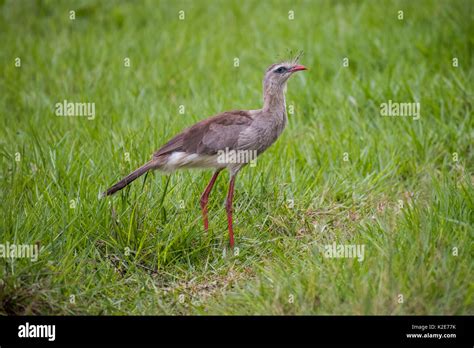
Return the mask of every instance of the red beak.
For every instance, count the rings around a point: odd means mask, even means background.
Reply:
[[[290,72],[294,72],[298,71],[307,70],[307,68],[305,66],[301,65],[297,65],[293,67],[292,67],[290,71]]]

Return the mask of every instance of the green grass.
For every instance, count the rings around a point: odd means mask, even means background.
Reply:
[[[474,314],[473,255],[474,217],[473,152],[473,78],[474,6],[472,1],[164,1],[117,2],[0,1],[0,118],[1,189],[0,243],[39,244],[43,247],[38,261],[0,258],[0,314]],[[235,208],[237,256],[229,250],[224,204],[228,175],[221,176],[210,198],[210,229],[206,234],[202,227],[199,197],[212,173],[199,171],[179,172],[167,177],[154,172],[111,198],[98,200],[98,193],[149,159],[151,154],[177,132],[201,119],[225,110],[259,108],[262,102],[261,81],[266,67],[300,48],[306,52],[301,62],[311,68],[288,82],[287,102],[295,111],[279,141],[258,159],[257,167],[242,170],[236,182]],[[96,103],[96,118],[54,116],[54,104],[63,100]],[[332,243],[365,245],[365,260],[324,258],[320,247]],[[381,102],[421,102],[421,118],[379,116]],[[76,10],[76,20],[69,20],[69,10]],[[178,11],[185,10],[185,21],[178,20]],[[124,67],[124,57],[131,59],[131,67]],[[289,10],[295,11],[295,20],[288,20]],[[15,67],[15,57],[21,57],[21,67]],[[343,57],[349,57],[349,67],[343,67]],[[404,11],[404,20],[397,19],[399,9]],[[240,67],[234,67],[234,57],[240,58]],[[459,67],[453,67],[452,58],[458,58]],[[185,114],[177,112],[180,105],[185,105]]]

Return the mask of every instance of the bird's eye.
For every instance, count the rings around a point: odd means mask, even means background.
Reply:
[[[273,71],[277,73],[282,73],[286,72],[287,69],[284,67],[280,67],[277,69]]]

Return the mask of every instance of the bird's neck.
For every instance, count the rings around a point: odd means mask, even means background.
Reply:
[[[286,114],[286,106],[285,95],[286,85],[284,86],[279,86],[275,88],[264,88],[264,100],[263,111],[267,111],[273,114],[273,113],[282,114]]]

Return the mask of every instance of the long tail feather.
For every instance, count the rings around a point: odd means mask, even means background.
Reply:
[[[111,195],[122,189],[135,180],[153,168],[157,166],[156,165],[153,161],[150,161],[145,164],[131,173],[123,179],[118,182],[112,186],[105,192],[101,195],[106,196]]]

